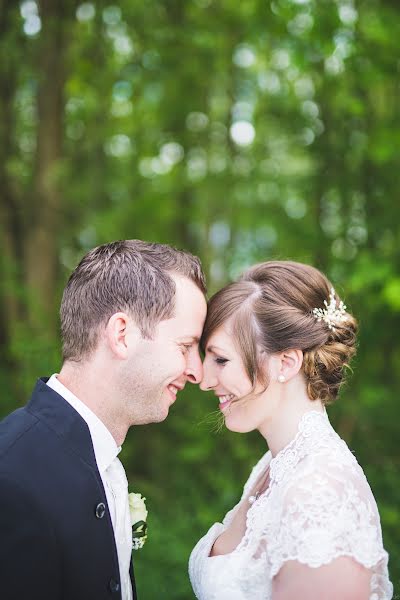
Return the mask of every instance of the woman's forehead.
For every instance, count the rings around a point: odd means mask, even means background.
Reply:
[[[232,346],[234,343],[232,329],[232,324],[228,321],[226,321],[211,334],[207,342],[207,349],[211,346]]]

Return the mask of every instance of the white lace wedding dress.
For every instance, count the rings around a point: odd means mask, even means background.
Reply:
[[[302,416],[296,437],[273,459],[268,451],[253,469],[244,489],[241,501],[248,502],[247,496],[263,471],[270,465],[270,486],[249,508],[245,535],[234,551],[228,554],[210,557],[209,553],[217,537],[229,526],[238,505],[228,512],[222,523],[215,523],[204,537],[197,543],[190,557],[189,573],[194,593],[199,600],[271,600],[273,578],[287,560],[296,560],[313,567],[318,567],[342,556],[350,557],[371,570],[370,600],[391,600],[394,590],[388,576],[388,556],[383,547],[380,520],[375,500],[364,474],[352,453],[331,426],[326,413],[311,411]]]

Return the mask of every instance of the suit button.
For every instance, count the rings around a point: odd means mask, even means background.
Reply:
[[[111,578],[109,582],[109,587],[111,592],[114,593],[118,593],[120,589],[120,585],[117,581],[112,578]]]
[[[102,519],[103,518],[105,514],[106,508],[104,503],[101,502],[97,504],[97,505],[95,508],[95,515],[98,519]]]

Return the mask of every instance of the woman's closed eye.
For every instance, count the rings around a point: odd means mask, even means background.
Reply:
[[[219,365],[225,365],[228,361],[229,363],[228,359],[221,357],[217,357],[213,360]]]

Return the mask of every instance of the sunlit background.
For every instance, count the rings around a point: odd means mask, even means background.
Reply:
[[[357,455],[370,481],[380,509],[391,576],[396,590],[400,580],[400,487],[398,438],[400,353],[397,338],[400,322],[400,224],[399,220],[400,126],[399,72],[400,4],[393,0],[192,0],[97,2],[50,0],[18,2],[7,0],[0,4],[0,221],[2,248],[0,263],[1,416],[25,403],[37,377],[60,369],[58,310],[62,289],[70,272],[87,249],[113,239],[138,238],[168,243],[191,250],[202,258],[211,294],[252,262],[274,258],[291,258],[308,262],[325,271],[361,323],[359,351],[353,374],[338,403],[329,409],[330,419]],[[149,537],[145,548],[136,554],[136,574],[140,600],[188,600],[193,598],[187,578],[187,558],[197,539],[237,501],[250,469],[265,449],[265,442],[255,434],[214,433],[210,413],[216,409],[216,399],[192,388],[180,395],[166,423],[131,429],[122,452],[132,489],[148,497]]]

